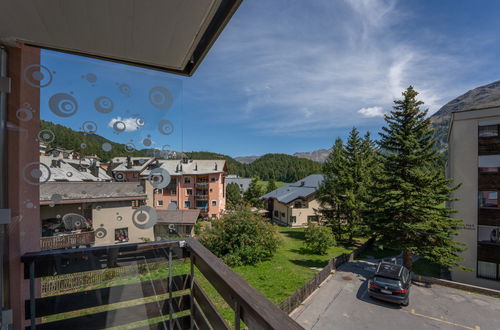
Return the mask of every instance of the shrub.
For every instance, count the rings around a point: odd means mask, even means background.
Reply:
[[[305,232],[305,244],[313,253],[322,255],[326,254],[327,249],[332,246],[336,244],[331,228],[324,226],[322,226],[309,222],[307,228]]]
[[[244,265],[253,265],[259,262],[270,259],[274,254],[280,242],[276,227],[270,224],[266,221],[258,214],[246,208],[241,208],[226,214],[223,217],[212,222],[212,227],[202,232],[200,238],[200,242],[216,255],[224,260],[225,263],[231,266]]]
[[[199,221],[195,224],[194,228],[194,231],[195,235],[199,235],[203,232],[209,227],[210,227],[211,223],[208,221]]]

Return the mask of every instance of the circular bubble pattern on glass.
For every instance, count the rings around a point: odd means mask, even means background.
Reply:
[[[41,130],[38,135],[38,139],[40,142],[47,143],[47,144],[53,142],[55,138],[55,134],[51,131],[47,129],[43,129],[45,130]]]
[[[122,121],[116,120],[113,125],[113,130],[114,128],[115,133],[120,133],[125,131],[127,127],[126,128],[126,124]]]
[[[29,121],[33,118],[33,113],[34,111],[29,103],[25,103],[23,106],[16,111],[16,116],[19,120],[24,122]]]
[[[118,90],[123,94],[129,97],[130,97],[131,93],[131,89],[129,85],[124,83],[120,84],[118,84]]]
[[[148,180],[155,189],[162,189],[167,187],[171,180],[171,177],[167,170],[163,169],[165,168],[158,167],[150,171],[150,173],[148,177]]]
[[[79,166],[82,168],[90,168],[94,162],[93,159],[89,158],[81,158],[79,162]]]
[[[94,106],[97,111],[104,114],[109,113],[113,110],[114,106],[112,99],[106,96],[99,96],[101,97],[96,98],[94,102]]]
[[[84,149],[88,146],[84,143],[81,143],[80,146],[80,148]]]
[[[39,185],[44,183],[50,180],[51,175],[51,171],[49,167],[43,163],[37,162],[30,162],[24,166],[22,172],[24,181],[32,185]]]
[[[50,97],[49,102],[49,107],[52,112],[56,115],[62,117],[69,117],[73,115],[77,112],[78,108],[78,104],[76,99],[71,95],[67,93],[56,93]]]
[[[174,130],[174,126],[172,122],[168,120],[160,120],[158,124],[158,129],[160,133],[164,135],[168,135],[172,134]]]
[[[71,177],[73,176],[72,172],[68,172],[67,171],[66,176]]]
[[[23,76],[26,82],[31,86],[37,88],[41,88],[46,87],[51,84],[53,78],[52,74],[48,68],[42,65],[36,64],[31,64],[24,69]]]
[[[128,152],[132,152],[136,150],[135,145],[132,143],[127,143],[125,146],[125,151]]]
[[[96,133],[96,132],[98,128],[97,124],[93,121],[85,121],[82,125],[83,130],[85,133],[92,134]]]
[[[153,227],[157,222],[157,214],[155,210],[151,207],[143,205],[143,206],[138,207],[134,212],[132,216],[132,220],[135,226],[140,229],[148,229]]]
[[[62,196],[59,194],[53,194],[51,197],[51,201],[55,203],[57,203],[61,201],[62,200]]]
[[[170,202],[167,208],[169,210],[177,210],[177,203],[175,203],[171,202],[171,204]]]
[[[97,80],[97,76],[93,73],[88,73],[83,77],[90,83],[95,83]]]
[[[101,145],[103,146],[101,146],[103,151],[108,152],[112,150],[112,145],[110,143],[106,142]]]
[[[122,221],[123,219],[123,217],[119,215],[116,217],[117,221]]]
[[[115,173],[115,178],[117,181],[121,181],[125,180],[125,174],[122,172],[119,172]]]
[[[147,138],[143,140],[142,143],[144,146],[151,146],[152,142],[151,139]]]
[[[99,239],[105,238],[107,234],[107,233],[106,229],[102,228],[99,228],[95,230],[95,237]]]
[[[141,127],[145,125],[145,121],[141,118],[136,118],[136,125],[139,127]]]
[[[27,208],[31,209],[34,208],[34,203],[30,200],[25,200],[24,202],[24,206]]]
[[[173,96],[170,91],[166,88],[161,86],[157,86],[152,88],[149,92],[149,100],[152,105],[156,108],[162,110],[168,109],[173,103]]]

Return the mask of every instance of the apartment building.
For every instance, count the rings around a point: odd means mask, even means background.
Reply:
[[[150,192],[153,197],[151,201],[153,207],[157,210],[177,210],[199,209],[202,217],[219,218],[225,209],[226,199],[225,185],[226,165],[225,160],[192,160],[184,158],[181,160],[160,160],[153,163],[145,170],[141,174],[141,178],[146,181],[146,192]],[[171,177],[169,185],[161,189],[154,189],[147,179],[154,168],[161,168],[167,171]]]
[[[323,175],[319,174],[312,174],[294,183],[288,184],[281,187],[260,197],[260,199],[265,201],[266,207],[273,222],[279,224],[292,227],[301,227],[306,226],[309,221],[320,222],[320,217],[318,211],[320,205],[315,196],[316,192],[323,180]]]
[[[453,269],[452,274],[453,280],[500,290],[500,210],[499,206],[500,174],[500,106],[462,111],[453,113],[448,139],[449,147],[449,157],[447,167],[447,174],[456,184],[461,183],[460,187],[455,191],[453,197],[459,199],[451,203],[452,208],[459,211],[453,216],[463,221],[463,225],[460,229],[456,240],[466,244],[467,250],[462,253],[463,265],[473,270],[472,272]]]
[[[110,163],[108,172],[110,172],[114,179],[121,182],[139,182],[141,173],[156,159],[153,157],[134,157],[128,156],[126,157],[116,157],[112,159]]]

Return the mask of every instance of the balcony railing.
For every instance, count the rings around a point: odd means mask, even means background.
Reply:
[[[195,197],[196,200],[208,200],[208,195],[202,195],[196,194]]]
[[[230,329],[229,323],[239,330],[242,325],[252,329],[302,329],[297,323],[234,272],[219,259],[193,238],[149,243],[127,244],[118,246],[100,247],[28,253],[21,257],[24,264],[24,277],[30,281],[30,297],[25,302],[25,317],[33,329],[98,329],[118,326],[149,329]],[[46,280],[47,275],[51,281],[59,279],[66,281],[78,276],[78,288],[68,292],[68,283],[65,291],[58,290],[48,293],[40,292],[38,282]],[[128,275],[125,281],[122,277],[113,282],[114,271],[137,267],[137,276]],[[232,310],[230,322],[226,321],[220,314],[222,298]],[[82,280],[92,278],[96,274],[107,280],[98,285],[91,281],[82,288]]]
[[[95,240],[95,236],[94,231],[78,233],[57,236],[41,237],[40,240],[40,248],[42,251],[60,249],[75,247],[78,247],[82,245],[90,245],[94,244]]]
[[[195,184],[196,188],[208,188],[209,184],[208,182],[201,182],[203,183],[198,182]]]

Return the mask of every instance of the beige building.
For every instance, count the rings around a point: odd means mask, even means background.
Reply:
[[[453,215],[464,222],[455,240],[466,243],[467,250],[462,253],[463,260],[462,265],[473,270],[472,272],[453,269],[452,274],[452,280],[496,289],[500,289],[500,210],[499,205],[500,177],[500,107],[491,107],[457,112],[453,113],[451,123],[448,140],[449,146],[449,157],[447,167],[447,175],[461,185],[454,193],[453,197],[459,199],[451,203],[451,207],[459,212]]]
[[[315,198],[315,193],[323,180],[323,176],[319,174],[314,174],[294,183],[285,185],[273,191],[262,196],[260,199],[265,201],[267,210],[269,211],[269,215],[273,222],[279,224],[292,227],[302,227],[307,225],[308,221],[314,221],[318,222],[320,218],[318,211],[319,207],[319,203]]]
[[[144,205],[147,197],[142,187],[136,183],[114,182],[48,182],[40,186],[40,214],[42,230],[41,246],[43,250],[76,247],[84,245],[103,246],[125,243],[136,243],[155,240],[154,229],[157,219],[156,210]]]

